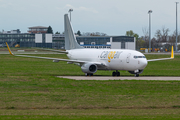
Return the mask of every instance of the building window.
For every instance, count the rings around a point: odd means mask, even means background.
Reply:
[[[121,49],[125,49],[125,41],[122,41],[121,44]]]

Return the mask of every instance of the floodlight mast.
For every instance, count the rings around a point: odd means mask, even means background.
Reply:
[[[177,23],[178,25],[177,18],[177,4],[180,2],[175,2],[176,4],[176,45],[175,43],[176,49],[176,53],[177,51],[177,42],[178,34],[178,30]]]
[[[152,10],[150,10],[148,11],[149,17],[149,53],[151,53],[151,16]]]
[[[69,9],[70,17],[70,22],[71,20],[71,13],[73,10],[74,9]]]

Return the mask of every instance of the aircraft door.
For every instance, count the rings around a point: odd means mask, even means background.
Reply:
[[[129,63],[130,62],[130,58],[131,54],[130,52],[127,56],[126,62]]]

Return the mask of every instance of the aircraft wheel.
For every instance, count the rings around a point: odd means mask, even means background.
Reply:
[[[116,72],[114,72],[113,71],[112,76],[116,76]]]
[[[93,74],[89,73],[84,74],[87,76],[93,76]]]
[[[94,75],[90,73],[89,76],[93,76]]]
[[[139,74],[135,74],[135,77],[139,77]]]
[[[117,72],[117,76],[120,76],[120,72]]]

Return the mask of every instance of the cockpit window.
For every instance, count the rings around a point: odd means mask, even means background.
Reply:
[[[147,58],[144,56],[134,56],[135,60],[137,58]]]

